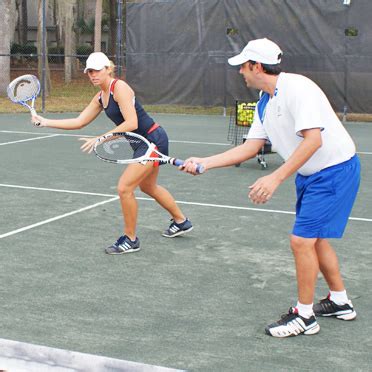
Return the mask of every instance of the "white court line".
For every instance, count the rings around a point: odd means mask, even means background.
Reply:
[[[47,219],[43,221],[14,230],[1,235],[0,234],[0,239],[13,235],[17,234],[24,231],[40,226],[48,223],[56,221],[75,214],[80,213],[82,212],[96,207],[113,201],[118,199],[119,197],[117,196],[110,199],[93,204],[86,207],[81,208],[52,218]]]
[[[188,141],[170,140],[168,141],[171,143],[176,143],[193,144],[209,145],[224,146],[230,146],[233,144],[229,143],[224,143],[206,142]]]
[[[32,141],[34,140],[47,138],[59,136],[59,134],[49,134],[51,135],[46,135],[32,138],[20,140],[8,142],[2,143],[0,143],[0,146],[12,144],[24,142]]]
[[[0,187],[16,188],[20,189],[24,189],[42,191],[47,191],[64,193],[75,194],[87,195],[96,196],[109,197],[113,197],[116,196],[112,194],[94,193],[90,192],[86,192],[70,190],[58,189],[46,188],[36,187],[26,186],[7,184],[0,184]]]
[[[289,211],[270,209],[236,206],[219,204],[207,203],[194,202],[182,201],[177,200],[176,202],[179,204],[200,206],[207,207],[219,208],[239,210],[243,210],[261,212],[281,214],[295,215],[295,212]],[[0,187],[16,188],[43,191],[57,192],[73,194],[87,195],[107,197],[114,197],[114,194],[107,194],[87,192],[71,190],[61,189],[44,188],[27,186],[7,184],[0,184]],[[349,217],[349,220],[361,221],[368,222],[372,222],[372,218]],[[136,199],[146,201],[154,201],[154,198],[140,197],[136,197]]]
[[[83,353],[61,349],[9,340],[4,339],[0,339],[0,359],[1,371],[35,372],[50,371],[48,372],[75,371],[116,371],[139,372],[187,372],[182,370],[140,363]]]
[[[187,141],[173,140],[169,140],[170,143],[177,143],[194,144],[207,145],[226,146],[230,146],[233,144],[229,143],[205,142]],[[58,134],[46,133],[44,134],[54,136],[76,137],[84,137],[89,138],[98,137],[93,135],[75,134],[70,134],[62,133]],[[31,132],[25,131],[15,131],[1,130],[0,133],[28,134],[33,135],[39,135],[40,133]],[[359,151],[355,152],[358,154],[365,155],[372,155],[372,152],[357,152]]]
[[[207,142],[187,141],[173,140],[169,140],[170,143],[176,143],[195,144],[206,145],[227,146],[231,146],[231,143],[227,143]],[[93,135],[75,134],[57,133],[59,134],[54,134],[54,136],[76,137],[89,138],[91,138],[98,137]],[[40,133],[31,132],[23,131],[13,131],[1,130],[0,133],[21,134],[39,135]],[[52,136],[52,133],[45,133],[46,135],[51,134]]]

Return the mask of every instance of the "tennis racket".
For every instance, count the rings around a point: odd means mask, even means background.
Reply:
[[[36,76],[32,75],[23,75],[11,81],[7,88],[7,94],[11,101],[15,103],[20,104],[30,110],[31,115],[36,116],[37,114],[34,108],[35,100],[40,92],[40,83]],[[34,123],[37,127],[41,123]]]
[[[145,138],[135,133],[129,132],[114,132],[98,138],[94,145],[93,150],[96,156],[100,159],[107,162],[121,164],[129,164],[146,162],[148,161],[165,163],[174,165],[178,167],[184,164],[183,160],[178,159],[167,156],[158,151],[155,144],[151,143]],[[196,169],[198,173],[204,173],[204,167],[199,164]],[[144,155],[136,157],[136,151]]]

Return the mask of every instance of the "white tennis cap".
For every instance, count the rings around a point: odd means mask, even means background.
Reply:
[[[261,39],[251,40],[244,48],[240,54],[228,59],[228,63],[233,66],[240,65],[250,60],[266,64],[274,65],[280,63],[283,52],[282,51],[277,44],[266,38]]]
[[[84,69],[84,73],[85,73],[89,70],[87,69],[99,70],[103,69],[105,67],[109,67],[110,65],[110,61],[106,55],[104,53],[100,52],[95,52],[90,54],[86,62],[86,68]]]

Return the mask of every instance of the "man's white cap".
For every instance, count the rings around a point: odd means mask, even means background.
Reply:
[[[84,69],[84,73],[86,73],[89,69],[96,70],[100,70],[104,68],[105,67],[109,67],[110,65],[110,61],[106,55],[104,53],[100,52],[95,52],[90,54],[86,62],[86,68]]]
[[[251,40],[244,48],[240,54],[228,59],[228,63],[233,66],[239,65],[243,64],[249,60],[265,64],[274,65],[281,63],[281,57],[283,53],[277,44],[266,38],[261,39]]]

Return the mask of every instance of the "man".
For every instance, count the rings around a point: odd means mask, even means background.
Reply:
[[[296,217],[290,241],[295,261],[298,291],[298,303],[278,321],[267,326],[264,332],[275,337],[284,337],[302,334],[310,335],[318,333],[320,329],[315,316],[333,316],[339,319],[352,320],[357,316],[350,299],[348,299],[340,272],[336,254],[328,241],[329,238],[342,238],[360,184],[360,166],[353,141],[337,117],[323,91],[312,81],[304,76],[281,72],[280,64],[282,52],[277,44],[265,38],[250,41],[240,54],[227,60],[231,66],[239,66],[247,86],[261,90],[261,96],[256,108],[255,117],[246,142],[239,146],[220,154],[205,158],[189,158],[185,164],[184,171],[195,174],[195,163],[200,163],[207,169],[233,165],[254,157],[268,139],[284,160],[283,164],[271,174],[260,178],[250,186],[249,197],[254,204],[266,203],[273,195],[280,184],[297,171],[296,190],[297,194]],[[317,277],[320,269],[330,289],[328,296],[313,306],[313,301]]]

